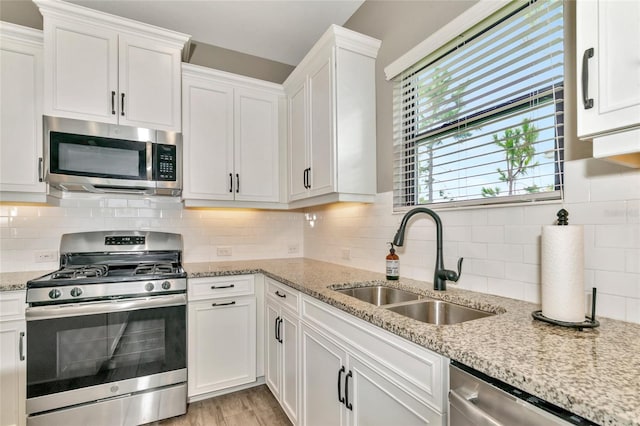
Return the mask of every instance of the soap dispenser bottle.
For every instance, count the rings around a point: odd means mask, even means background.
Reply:
[[[394,243],[389,243],[391,247],[389,253],[386,257],[386,280],[399,280],[399,256],[395,252]]]

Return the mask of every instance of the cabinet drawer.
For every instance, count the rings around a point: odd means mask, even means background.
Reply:
[[[5,292],[0,292],[0,321],[21,320],[25,318],[26,296],[26,291],[7,291]]]
[[[266,283],[267,287],[266,294],[270,297],[276,300],[281,304],[287,307],[295,313],[299,313],[299,292],[270,278],[266,278]]]
[[[427,349],[423,348],[369,323],[312,298],[303,295],[301,304],[302,320],[315,326],[325,330],[345,343],[352,351],[385,374],[389,377],[393,377],[399,385],[408,390],[425,403],[440,412],[444,411],[445,398],[443,389],[443,385],[446,378],[448,363],[446,358]]]
[[[224,298],[236,296],[249,295],[254,294],[254,275],[240,275],[238,276],[212,277],[204,278],[194,278],[188,279],[188,294],[189,300],[197,300],[217,298]]]

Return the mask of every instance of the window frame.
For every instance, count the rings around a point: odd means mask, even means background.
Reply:
[[[397,143],[403,136],[399,133],[408,130],[405,126],[406,112],[401,110],[405,106],[397,101],[403,97],[400,91],[406,90],[406,86],[394,83],[393,109],[394,113],[393,120],[394,131],[392,172],[393,176],[393,212],[402,212],[417,206],[425,206],[435,209],[442,209],[462,207],[490,207],[503,206],[507,204],[516,205],[523,202],[561,202],[564,198],[564,169],[566,138],[567,131],[564,127],[567,111],[567,93],[571,94],[572,90],[566,90],[566,86],[572,81],[568,68],[571,51],[570,40],[567,34],[569,8],[563,0],[563,31],[565,35],[563,45],[563,77],[560,84],[547,86],[545,90],[535,89],[529,93],[548,93],[539,97],[560,95],[559,100],[555,101],[556,109],[562,108],[563,114],[557,116],[554,127],[556,135],[554,139],[556,157],[553,162],[555,171],[554,190],[536,193],[516,195],[480,198],[468,200],[418,204],[418,164],[416,151],[421,141],[420,134],[414,133],[408,138],[404,137],[407,143]],[[431,64],[456,49],[456,47],[476,38],[480,32],[492,27],[536,0],[515,0],[507,4],[498,2],[482,0],[414,48],[385,68],[387,80],[391,80],[422,62],[428,57],[432,58]],[[525,107],[527,102],[520,99],[509,99],[500,105],[463,117],[459,117],[435,130],[431,128],[422,134],[446,133],[445,127],[451,128],[456,122],[471,119],[475,122],[483,119],[487,114],[494,118],[507,111]],[[396,177],[398,160],[406,165],[405,178]],[[414,151],[413,154],[402,156],[398,151]],[[401,195],[404,199],[400,204],[398,194],[401,190],[405,192]],[[411,180],[415,181],[412,187],[404,183]],[[486,22],[489,17],[494,23]],[[430,66],[423,63],[422,68]],[[532,99],[526,95],[521,98]]]

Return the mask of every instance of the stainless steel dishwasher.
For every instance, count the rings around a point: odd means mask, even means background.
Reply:
[[[449,426],[514,426],[571,425],[596,425],[596,424],[502,382],[485,375],[462,364],[452,361],[450,368],[449,417]]]

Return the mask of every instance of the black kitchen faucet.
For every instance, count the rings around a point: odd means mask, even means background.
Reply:
[[[442,291],[446,290],[446,280],[457,282],[460,277],[463,258],[459,258],[457,266],[458,272],[445,269],[443,263],[442,223],[439,216],[432,210],[425,208],[415,208],[406,213],[402,220],[392,243],[397,246],[403,246],[404,240],[405,229],[409,219],[417,213],[424,213],[432,217],[436,224],[436,238],[437,246],[436,261],[433,280],[434,290]]]

